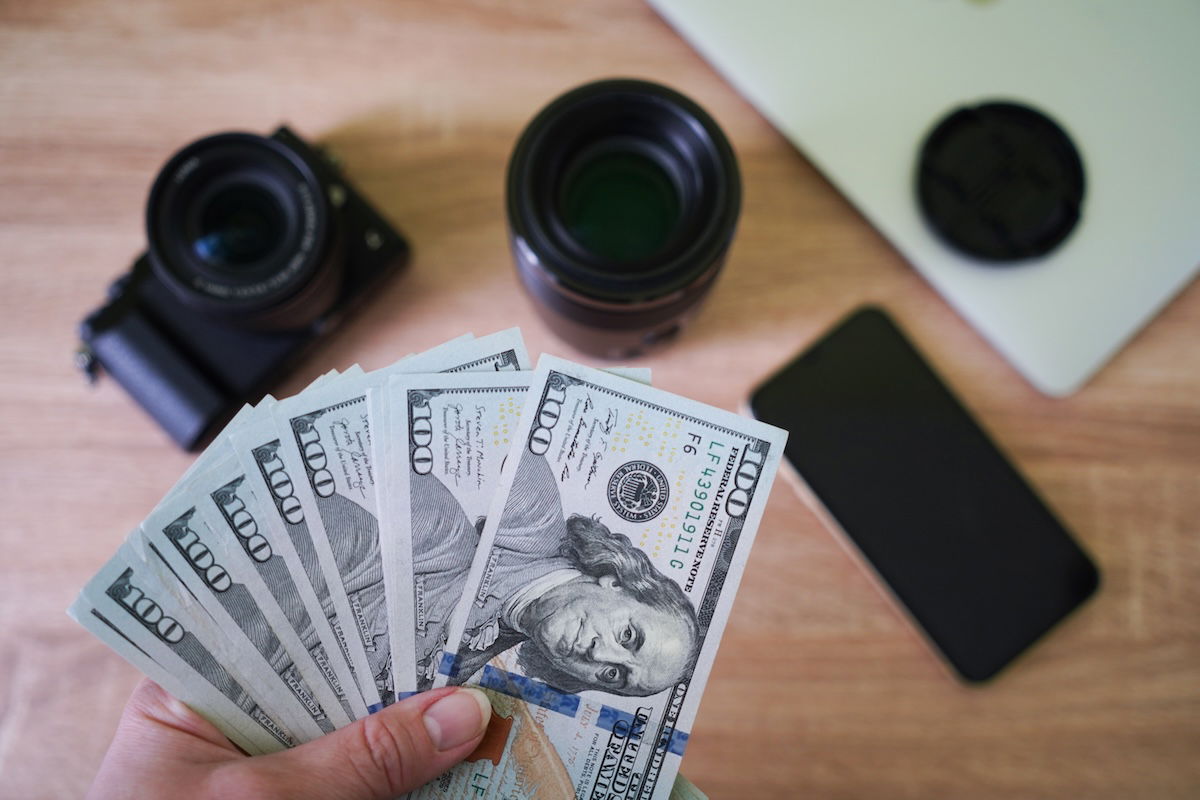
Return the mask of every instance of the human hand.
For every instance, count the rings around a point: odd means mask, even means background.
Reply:
[[[388,800],[425,784],[465,758],[480,743],[492,710],[486,696],[478,690],[457,688],[438,689],[415,695],[319,739],[280,753],[250,758],[239,751],[215,727],[149,679],[144,679],[131,695],[112,742],[87,797],[96,800],[169,797],[173,800],[200,800],[205,798],[272,800],[276,798],[294,800]]]

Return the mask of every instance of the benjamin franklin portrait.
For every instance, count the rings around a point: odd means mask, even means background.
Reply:
[[[516,647],[518,663],[525,674],[565,692],[595,690],[621,695],[648,696],[664,690],[690,675],[700,640],[695,612],[679,586],[656,570],[649,558],[626,537],[592,517],[563,513],[558,486],[546,459],[524,451],[493,543],[481,595],[472,597],[470,615],[449,682],[464,683],[496,655]],[[419,688],[430,687],[450,617],[463,592],[480,534],[439,479],[429,475],[414,478],[412,489]]]

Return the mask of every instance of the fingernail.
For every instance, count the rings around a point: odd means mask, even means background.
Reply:
[[[491,708],[488,698],[481,690],[467,688],[459,690],[440,699],[426,710],[423,719],[429,735],[436,749],[440,751],[452,749],[474,739],[484,731],[490,718]]]

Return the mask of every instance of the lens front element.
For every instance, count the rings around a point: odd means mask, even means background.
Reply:
[[[679,222],[680,214],[679,195],[668,174],[651,159],[635,153],[617,151],[600,154],[569,170],[565,178],[560,214],[566,229],[581,247],[602,259],[614,262],[614,268],[648,259],[664,247]]]
[[[232,269],[255,264],[263,260],[282,244],[286,227],[283,209],[270,192],[255,184],[235,184],[220,189],[214,193],[200,209],[198,230],[192,241],[192,248],[197,257],[214,267]]]

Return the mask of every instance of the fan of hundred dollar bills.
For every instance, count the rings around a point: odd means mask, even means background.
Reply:
[[[495,731],[467,762],[411,795],[419,798],[515,797],[664,798],[690,789],[675,780],[704,686],[778,465],[786,432],[649,386],[648,370],[597,370],[545,355],[533,371],[518,330],[513,329],[481,338],[462,337],[379,370],[324,375],[297,396],[244,408],[84,589],[69,612],[80,624],[211,722],[248,754],[267,753],[311,740],[417,691],[464,683],[489,690]]]

